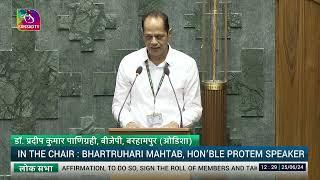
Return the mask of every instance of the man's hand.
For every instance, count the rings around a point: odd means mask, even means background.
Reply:
[[[126,128],[140,128],[140,127],[137,123],[133,122],[129,122],[126,126]]]
[[[178,122],[177,124],[175,121],[171,121],[171,122],[161,127],[162,128],[179,128]]]

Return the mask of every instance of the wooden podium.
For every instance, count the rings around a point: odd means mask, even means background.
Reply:
[[[149,134],[156,135],[167,134],[182,135],[186,135],[191,134],[191,132],[190,128],[109,128],[108,131],[110,135],[117,134],[124,134],[137,135]]]
[[[166,135],[164,134],[173,135],[187,135],[191,134],[191,132],[190,128],[108,128],[107,132],[111,135],[123,134],[124,135],[142,135],[146,134],[153,135]],[[191,178],[189,174],[181,175],[170,175],[163,173],[165,174],[157,175],[143,175],[139,176],[129,175],[113,175],[109,178],[112,180],[161,180],[165,179],[186,180],[190,180]]]

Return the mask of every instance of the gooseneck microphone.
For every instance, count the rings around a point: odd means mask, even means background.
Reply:
[[[131,92],[132,89],[134,84],[135,84],[135,82],[137,78],[141,73],[143,69],[142,66],[139,66],[136,70],[136,75],[134,80],[126,97],[122,105],[118,115],[117,128],[120,128],[120,116],[125,104],[128,97]]]
[[[173,86],[169,75],[170,73],[170,71],[168,67],[168,64],[166,64],[164,68],[164,72],[167,76],[168,78],[173,91],[177,104],[180,114],[180,128],[184,127],[183,126],[182,115],[182,113],[178,100]]]

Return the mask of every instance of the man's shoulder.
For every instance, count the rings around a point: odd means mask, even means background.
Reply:
[[[125,56],[124,57],[122,60],[123,61],[138,62],[140,62],[142,57],[143,57],[146,50],[144,49],[146,48],[142,48],[138,50],[136,50],[130,53]]]

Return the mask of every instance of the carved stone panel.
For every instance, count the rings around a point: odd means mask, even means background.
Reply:
[[[23,133],[29,133],[34,132],[35,122],[38,119],[56,119],[58,116],[58,91],[57,87],[58,79],[58,69],[59,53],[56,51],[34,51],[34,32],[27,32],[21,33],[14,29],[13,28],[14,42],[12,51],[0,51],[0,65],[1,69],[0,82],[0,88],[2,92],[0,96],[0,119],[15,119],[13,128],[18,132]]]
[[[264,103],[264,77],[263,68],[264,60],[263,49],[259,48],[255,49],[242,49],[241,54],[242,73],[241,74],[241,108],[242,116],[258,116],[260,117],[264,115],[264,111],[263,107]]]
[[[61,30],[69,30],[69,40],[76,40],[80,42],[81,51],[94,51],[94,40],[105,40],[105,29],[116,29],[117,27],[116,14],[104,14],[104,4],[98,3],[93,3],[93,0],[80,0],[80,3],[72,3],[68,4],[70,15],[58,15],[58,28]]]

